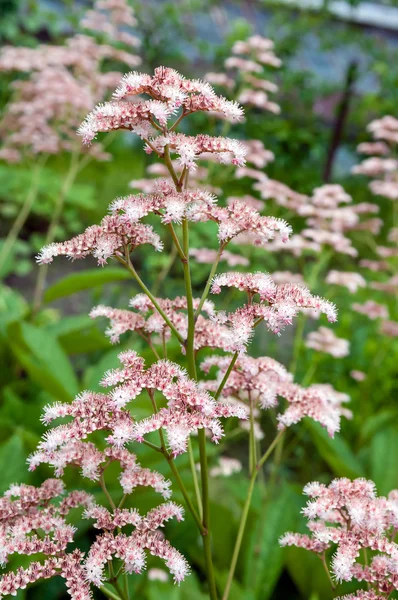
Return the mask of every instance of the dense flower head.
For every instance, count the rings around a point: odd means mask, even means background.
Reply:
[[[180,111],[181,118],[198,111],[210,112],[223,115],[226,119],[233,121],[242,119],[243,111],[237,103],[217,95],[212,87],[208,82],[187,79],[173,69],[165,67],[157,67],[152,75],[136,72],[126,73],[113,95],[114,100],[97,106],[85,119],[78,131],[86,144],[91,143],[98,133],[121,129],[129,129],[148,142],[148,152],[155,147],[159,153],[164,151],[164,147],[168,146],[180,156],[182,164],[193,163],[198,155],[205,152],[230,153],[238,153],[235,140],[219,140],[211,143],[207,136],[199,136],[195,138],[174,133],[168,130],[168,121]],[[157,129],[161,129],[161,135],[153,137]],[[240,161],[236,156],[234,160]]]
[[[341,415],[350,418],[351,412],[342,406],[350,399],[347,395],[338,392],[328,385],[316,384],[306,388],[294,383],[292,375],[287,371],[285,367],[273,359],[268,357],[254,358],[246,356],[241,356],[237,360],[223,389],[223,395],[237,400],[244,405],[249,401],[253,402],[264,410],[279,406],[279,399],[284,399],[287,403],[287,409],[277,415],[278,428],[282,430],[300,421],[305,417],[310,417],[327,429],[328,433],[332,436],[339,430]],[[230,362],[229,358],[214,355],[207,358],[202,362],[201,369],[208,374],[213,367],[217,367],[217,378],[213,380],[206,380],[203,384],[205,388],[215,391],[220,383]]]
[[[370,591],[366,593],[361,591],[345,598],[387,598],[398,586],[397,570],[398,566],[398,546],[394,541],[397,525],[397,490],[392,491],[388,497],[377,497],[374,483],[361,478],[351,481],[346,478],[333,480],[329,486],[316,482],[308,484],[303,490],[310,498],[302,512],[309,520],[310,535],[287,533],[281,538],[280,543],[285,546],[297,546],[322,555],[330,548],[335,548],[331,563],[331,570],[334,577],[338,582],[354,580],[368,582]],[[370,564],[362,564],[360,557],[363,550],[372,550]]]
[[[300,284],[288,283],[276,285],[268,274],[260,273],[249,274],[251,273],[228,272],[214,277],[212,288],[212,293],[219,294],[222,286],[234,287],[247,293],[250,300],[254,295],[259,294],[261,303],[250,303],[234,313],[240,318],[252,319],[252,327],[256,319],[264,320],[269,330],[278,335],[287,325],[292,324],[292,320],[302,308],[318,310],[326,315],[329,322],[337,321],[337,311],[334,304],[318,296],[313,296],[306,287]],[[264,300],[268,304],[263,304]]]
[[[214,400],[210,394],[200,388],[196,382],[190,379],[182,367],[167,360],[160,360],[145,370],[144,360],[133,351],[126,351],[118,355],[123,367],[105,373],[101,385],[114,388],[107,394],[84,392],[78,395],[71,404],[59,403],[45,407],[43,421],[47,424],[58,418],[72,418],[68,423],[56,426],[47,432],[39,444],[38,449],[30,458],[31,469],[36,468],[40,463],[47,462],[55,467],[57,476],[61,474],[68,463],[81,466],[83,473],[93,479],[99,479],[99,465],[107,458],[96,450],[90,442],[85,442],[89,435],[98,430],[108,432],[107,441],[116,453],[132,440],[142,442],[147,434],[161,429],[165,430],[170,450],[175,455],[186,451],[188,436],[203,427],[212,431],[212,438],[216,443],[223,435],[220,417],[236,416],[246,418],[246,409]],[[124,489],[138,485],[149,485],[168,496],[168,484],[159,476],[152,474],[135,463],[135,456],[116,454],[107,457],[120,461],[124,472],[120,478]],[[152,397],[156,390],[161,392],[168,405],[142,421],[134,421],[126,406],[145,390]]]

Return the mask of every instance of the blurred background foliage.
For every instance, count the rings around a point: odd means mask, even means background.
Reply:
[[[347,120],[333,163],[330,182],[342,184],[356,202],[378,202],[384,224],[376,243],[385,246],[387,233],[393,225],[393,201],[371,195],[364,177],[351,175],[350,168],[359,161],[354,148],[368,137],[366,126],[371,119],[396,112],[398,101],[398,30],[378,28],[335,19],[327,2],[317,11],[287,7],[272,1],[138,0],[132,2],[138,22],[137,32],[141,40],[142,71],[151,70],[160,64],[175,67],[189,77],[202,76],[208,71],[221,71],[233,43],[255,33],[271,38],[284,65],[272,76],[280,88],[276,98],[281,107],[280,116],[249,109],[246,121],[229,134],[259,140],[276,155],[266,174],[307,195],[322,182],[339,104],[350,68],[355,64],[355,77]],[[292,429],[270,464],[255,497],[231,598],[238,600],[297,599],[326,600],[333,597],[319,559],[297,549],[282,550],[276,542],[283,531],[305,527],[299,515],[302,485],[314,479],[329,482],[332,478],[365,476],[374,480],[381,495],[398,486],[397,340],[380,333],[380,323],[352,311],[351,304],[371,299],[388,306],[391,320],[397,319],[397,297],[366,287],[354,295],[344,288],[323,282],[329,269],[358,271],[358,260],[333,252],[321,266],[319,255],[306,254],[298,259],[287,253],[271,253],[245,247],[235,249],[252,260],[252,270],[302,272],[314,291],[336,302],[341,317],[333,329],[337,336],[350,341],[350,355],[341,360],[305,348],[293,327],[279,339],[262,329],[256,336],[252,349],[253,355],[269,354],[289,367],[298,351],[296,381],[331,383],[338,390],[349,394],[354,415],[334,441],[311,423]],[[125,308],[129,298],[140,290],[115,264],[101,269],[89,260],[72,264],[60,259],[48,272],[41,309],[33,310],[33,293],[39,272],[33,258],[44,242],[68,169],[69,155],[60,155],[29,159],[14,165],[0,163],[0,235],[4,240],[21,212],[27,193],[37,186],[28,216],[1,267],[0,310],[0,474],[1,493],[16,481],[37,482],[50,473],[43,468],[32,474],[26,472],[26,457],[35,448],[43,429],[40,420],[41,407],[54,400],[71,400],[82,388],[96,389],[105,370],[117,365],[117,354],[125,347],[140,349],[148,360],[152,360],[140,340],[125,335],[120,345],[113,348],[103,334],[104,324],[91,321],[87,315],[92,305],[102,303]],[[118,134],[107,148],[113,159],[105,163],[92,161],[80,171],[67,191],[63,210],[54,235],[57,240],[67,239],[103,217],[112,198],[129,193],[129,182],[144,177],[146,168],[152,162],[132,135]],[[61,44],[76,31],[81,14],[91,3],[1,0],[0,43],[34,48],[38,43]],[[188,515],[185,523],[169,527],[168,538],[186,555],[195,572],[179,589],[166,582],[148,581],[145,575],[130,578],[135,599],[199,600],[206,597],[202,590],[203,566],[200,542]],[[247,484],[243,475],[213,479],[211,486],[215,560],[219,582],[224,582]],[[167,252],[159,255],[145,249],[136,254],[143,280],[170,297],[182,292],[182,273],[179,264],[171,262]],[[250,179],[234,180],[232,167],[211,166],[211,185],[221,188],[223,197],[252,193]],[[65,598],[61,582],[55,580],[18,593],[18,599]],[[245,437],[238,435],[210,450],[213,463],[221,452],[247,463]],[[375,259],[375,236],[365,231],[352,235],[361,258]],[[192,234],[193,247],[216,247],[215,233],[211,228],[198,226]],[[10,98],[10,83],[17,75],[3,72],[0,85],[0,105],[5,108]],[[271,200],[266,203],[266,214],[282,216],[300,228],[299,220]],[[188,126],[215,135],[222,130],[214,121],[197,118]],[[166,472],[158,458],[139,446],[135,450],[145,465]],[[194,274],[194,286],[199,292],[208,276],[209,265],[199,265]],[[151,506],[151,494],[141,490],[135,496],[138,508]],[[267,414],[262,425],[267,440],[272,439],[272,421]],[[144,399],[133,407],[138,417],[148,414]],[[352,370],[364,371],[366,379],[360,383],[349,376]],[[72,488],[80,482],[72,471],[66,475]],[[384,283],[386,273],[371,273],[371,279]],[[177,460],[182,471],[189,468],[184,455]],[[318,326],[311,320],[306,320],[305,333]],[[88,540],[83,529],[79,544],[86,548]],[[339,587],[339,594],[352,590],[348,584]],[[35,169],[41,160],[39,178],[34,182]],[[240,301],[236,295],[228,295],[231,305]],[[118,495],[116,473],[113,486]],[[370,279],[369,270],[360,272]]]

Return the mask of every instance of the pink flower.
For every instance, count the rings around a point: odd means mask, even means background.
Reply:
[[[294,545],[324,555],[325,551],[332,547],[336,548],[331,563],[331,572],[338,582],[355,580],[368,582],[374,589],[370,592],[358,592],[354,595],[344,596],[344,598],[365,598],[372,599],[387,598],[398,586],[398,580],[396,576],[398,564],[398,545],[389,540],[395,535],[396,519],[396,491],[392,492],[388,498],[377,497],[374,483],[363,479],[350,480],[344,478],[333,480],[329,486],[314,482],[305,486],[304,491],[310,498],[303,512],[309,521],[310,536],[287,533],[279,540],[283,546]],[[365,566],[358,561],[362,549],[372,551],[369,564]]]

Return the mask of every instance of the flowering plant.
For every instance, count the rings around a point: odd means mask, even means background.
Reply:
[[[41,487],[11,486],[1,502],[3,561],[12,554],[45,554],[45,559],[5,575],[0,579],[0,597],[12,594],[32,582],[59,574],[65,579],[69,595],[75,600],[91,598],[95,586],[113,600],[129,599],[128,577],[145,569],[146,552],[163,559],[178,584],[190,573],[186,560],[159,530],[170,518],[183,519],[183,507],[169,501],[172,484],[160,474],[142,466],[130,449],[144,444],[165,459],[185,502],[185,506],[203,539],[204,571],[209,598],[227,600],[230,594],[256,480],[288,427],[308,416],[322,425],[332,437],[339,429],[341,416],[351,417],[344,405],[348,398],[328,385],[300,386],[280,363],[268,357],[251,358],[246,351],[257,328],[264,324],[270,332],[279,335],[303,309],[324,313],[330,322],[336,321],[336,307],[297,282],[277,283],[265,272],[216,272],[230,240],[241,240],[264,248],[276,236],[286,243],[292,230],[283,219],[263,216],[250,204],[236,199],[224,207],[210,191],[190,186],[190,173],[195,171],[197,160],[212,160],[244,168],[246,146],[235,139],[178,133],[177,127],[188,115],[201,111],[233,121],[243,118],[241,106],[216,94],[209,83],[186,79],[173,69],[158,67],[152,76],[136,72],[125,75],[110,102],[96,106],[78,129],[85,143],[91,143],[98,133],[123,129],[133,132],[143,140],[145,151],[158,157],[166,167],[169,177],[158,181],[152,192],[118,198],[110,204],[110,212],[101,222],[68,241],[44,246],[38,257],[39,264],[51,263],[56,255],[78,260],[92,254],[102,266],[112,258],[128,270],[143,292],[130,300],[130,311],[99,305],[91,311],[92,318],[105,317],[111,321],[107,333],[114,344],[126,331],[134,332],[147,343],[154,357],[150,365],[133,349],[119,353],[120,367],[105,373],[100,385],[111,389],[107,393],[83,392],[72,402],[46,406],[42,421],[47,425],[60,418],[68,421],[49,429],[28,461],[32,471],[44,462],[54,468],[55,479],[48,479]],[[248,434],[248,472],[250,481],[225,586],[216,580],[212,552],[212,528],[209,501],[208,437],[216,444],[224,435],[224,419],[235,419]],[[173,241],[184,272],[185,297],[157,298],[143,281],[135,261],[137,248],[146,243],[161,251],[166,234]],[[218,248],[203,292],[195,299],[190,275],[197,255],[190,251],[189,228],[213,221],[218,228]],[[60,479],[68,466],[80,468],[82,476],[98,483],[108,504],[104,506],[86,491],[73,491],[62,497],[64,486]],[[70,511],[78,506],[97,532],[87,553],[73,545],[75,529],[68,520]],[[133,492],[137,486],[150,486],[167,501],[142,516],[135,506]],[[275,439],[263,449],[257,421],[259,410],[277,409]],[[208,294],[219,295],[225,286],[242,291],[244,300],[236,309],[218,310]],[[178,469],[178,457],[185,452],[189,454],[195,499],[190,495]],[[119,463],[121,495],[114,498],[107,488],[107,473],[112,464]],[[134,400],[143,393],[148,396],[148,415],[143,419],[134,417]],[[176,340],[180,349],[178,361],[169,361],[168,350]],[[199,445],[199,482],[192,449]],[[219,468],[240,470],[225,457]],[[144,221],[149,215],[157,219],[156,227]],[[206,355],[200,363],[197,355],[206,348]],[[217,371],[213,379],[207,376],[214,367]]]

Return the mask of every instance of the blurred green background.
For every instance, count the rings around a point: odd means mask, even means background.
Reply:
[[[397,321],[397,294],[371,287],[371,282],[385,283],[396,271],[396,258],[389,258],[387,272],[375,272],[359,267],[360,259],[378,260],[377,246],[392,246],[387,237],[394,224],[394,201],[370,194],[365,177],[351,175],[351,167],[360,161],[355,146],[370,139],[365,127],[372,119],[396,113],[398,96],[398,30],[388,18],[397,3],[373,3],[377,22],[357,23],[356,15],[362,1],[347,2],[348,19],[334,16],[333,3],[321,2],[317,10],[307,10],[299,0],[292,6],[273,1],[215,2],[207,0],[131,1],[137,21],[134,32],[141,40],[139,69],[148,72],[160,64],[174,67],[188,77],[203,77],[207,71],[221,72],[234,42],[255,33],[272,39],[283,66],[268,75],[280,88],[273,98],[282,108],[278,115],[247,107],[246,121],[227,132],[241,139],[259,139],[276,157],[265,169],[267,175],[306,195],[323,182],[348,78],[352,76],[348,109],[329,173],[329,182],[341,184],[355,201],[378,203],[383,226],[377,236],[366,230],[351,233],[358,258],[329,251],[325,257],[307,252],[298,258],[286,252],[269,253],[246,246],[230,248],[251,260],[251,270],[301,272],[313,291],[337,303],[340,321],[331,327],[337,336],[350,341],[350,355],[340,359],[305,348],[302,337],[319,326],[316,321],[304,318],[278,338],[262,329],[257,334],[251,350],[254,356],[270,355],[289,367],[297,358],[296,381],[330,383],[339,391],[350,394],[353,419],[343,423],[342,432],[332,441],[321,429],[309,423],[292,428],[268,467],[254,500],[231,599],[327,600],[332,597],[320,560],[298,549],[281,550],[276,540],[287,530],[304,528],[300,515],[302,485],[314,479],[328,482],[334,477],[369,477],[375,481],[380,495],[398,487],[397,363],[398,349],[396,338],[381,333],[381,322],[352,311],[352,303],[373,300],[387,306],[390,321]],[[72,263],[59,258],[45,273],[45,279],[38,284],[39,268],[33,259],[52,231],[55,240],[65,240],[103,218],[112,199],[131,192],[130,181],[147,177],[146,168],[155,161],[143,152],[139,139],[122,132],[106,141],[111,160],[102,162],[92,159],[70,178],[71,152],[34,155],[26,152],[18,163],[0,162],[0,249],[8,244],[1,266],[0,309],[0,492],[19,481],[37,483],[50,474],[44,467],[29,475],[25,458],[33,451],[43,431],[40,416],[43,405],[55,400],[70,401],[80,389],[96,389],[105,370],[117,365],[117,354],[127,346],[141,350],[149,362],[150,354],[134,336],[125,335],[115,348],[104,335],[105,323],[91,321],[87,314],[93,305],[101,303],[123,308],[139,289],[114,263],[99,269],[93,259]],[[80,30],[80,16],[92,6],[90,2],[1,1],[1,46],[63,45]],[[212,478],[211,489],[215,563],[220,583],[225,579],[247,483],[244,473],[227,478]],[[194,573],[180,588],[142,576],[131,577],[135,598],[185,600],[205,598],[202,588],[203,564],[200,541],[188,515],[185,523],[168,526],[168,537],[188,558]],[[159,255],[145,246],[134,256],[143,280],[160,295],[172,297],[182,292],[182,270],[166,251]],[[234,179],[234,168],[211,165],[207,183],[221,189],[220,198],[255,194],[250,178]],[[353,294],[345,288],[324,283],[329,270],[360,272],[369,284]],[[219,454],[234,456],[247,465],[246,438],[243,432],[211,449],[210,461],[215,465]],[[55,579],[17,594],[19,599],[66,598],[62,582]],[[29,73],[1,71],[0,102],[5,114],[14,97],[11,82],[28,78]],[[216,229],[198,226],[191,234],[193,247],[217,248]],[[184,126],[186,132],[223,133],[223,124],[201,116]],[[304,222],[270,199],[263,212],[285,218],[300,232]],[[143,464],[167,472],[156,456],[139,446],[136,450]],[[198,295],[206,280],[210,265],[197,265],[192,280]],[[139,508],[153,506],[151,493],[141,490],[134,497]],[[273,414],[261,417],[266,442],[273,438]],[[100,67],[122,73],[130,69],[114,60]],[[91,542],[82,520],[79,541],[83,549]],[[148,414],[144,400],[139,400],[133,409],[138,417]],[[80,485],[78,474],[68,471],[65,479],[72,487]],[[180,456],[177,464],[189,477],[187,459]],[[363,382],[351,377],[353,369],[366,373]],[[237,306],[240,298],[232,293],[222,298]],[[339,595],[356,588],[347,584],[338,588]],[[34,301],[38,286],[43,288],[39,303]],[[171,347],[171,357],[178,357],[178,347]],[[100,497],[99,489],[84,481]],[[2,128],[3,144],[9,132]],[[176,490],[174,500],[182,500]]]

